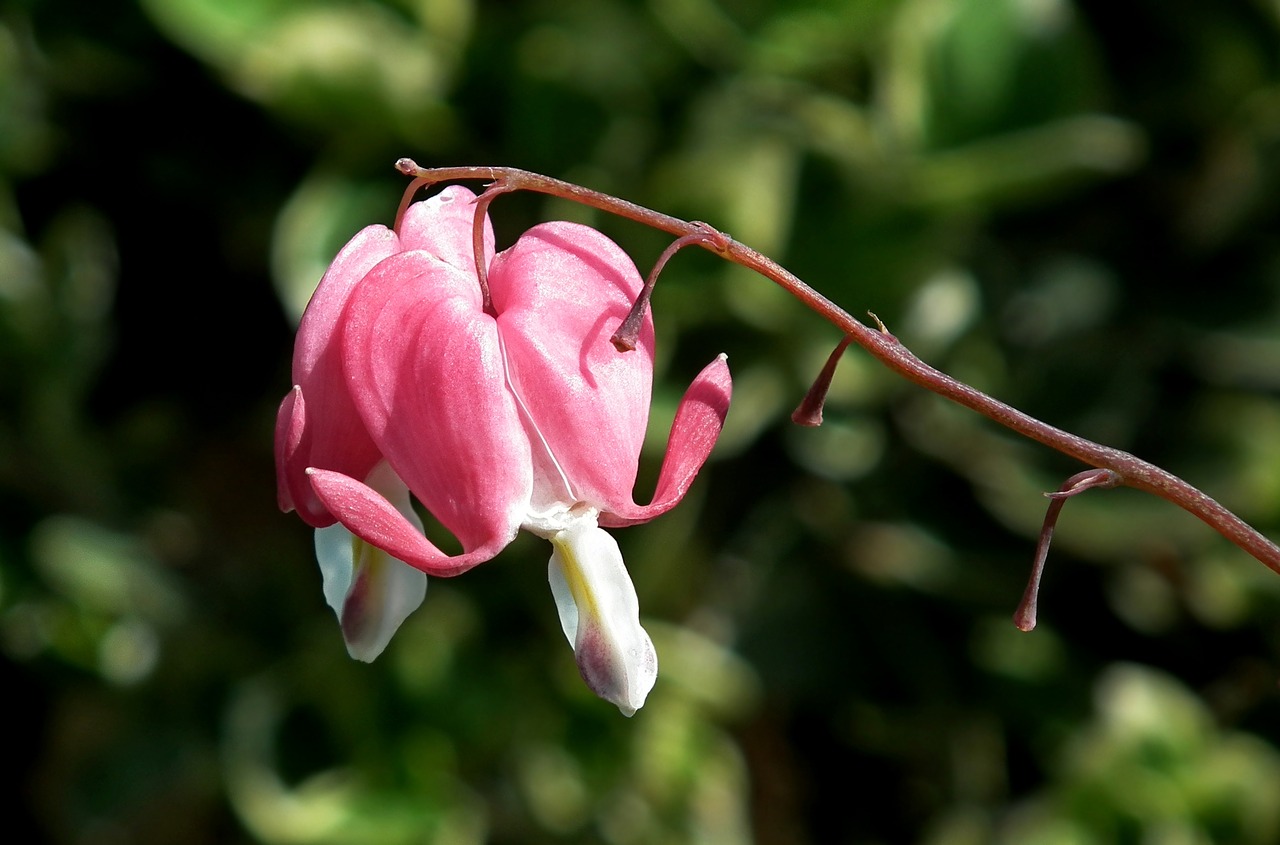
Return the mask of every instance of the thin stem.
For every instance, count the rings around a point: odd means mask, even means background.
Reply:
[[[865,325],[771,259],[726,236],[699,244],[725,259],[755,271],[783,287],[808,308],[816,312],[887,367],[920,386],[976,412],[1016,432],[1093,467],[1110,470],[1119,477],[1119,483],[1162,497],[1190,512],[1272,570],[1280,574],[1280,547],[1212,498],[1180,478],[1129,453],[1090,441],[1042,422],[931,367],[911,352],[881,323],[875,329]],[[424,169],[409,159],[400,159],[395,166],[404,174],[428,184],[461,180],[487,180],[500,182],[505,190],[528,190],[557,196],[653,227],[679,237],[702,231],[700,226],[597,191],[530,172],[506,167],[465,166]]]
[[[394,219],[393,229],[398,235],[401,231],[401,228],[404,216],[414,196],[420,188],[433,184],[429,178],[425,177],[420,177],[412,180],[404,191]]]
[[[704,244],[718,239],[722,241],[727,240],[726,236],[708,225],[695,221],[694,225],[701,227],[701,231],[679,237],[664,250],[646,279],[641,291],[618,329],[611,338],[612,344],[621,352],[634,351],[643,321],[648,307],[657,278],[666,264],[675,253],[686,246],[694,244]]]
[[[1091,469],[1071,476],[1056,492],[1045,494],[1050,500],[1037,544],[1035,557],[1026,589],[1013,617],[1015,626],[1026,633],[1036,627],[1039,589],[1049,549],[1059,515],[1067,499],[1095,487],[1107,488],[1116,486],[1120,480],[1118,474],[1106,469]]]
[[[485,224],[489,207],[496,197],[511,190],[503,184],[496,184],[488,187],[475,201],[475,208],[473,220],[473,251],[478,280],[482,295],[482,305],[485,313],[496,317],[488,282],[484,236]]]

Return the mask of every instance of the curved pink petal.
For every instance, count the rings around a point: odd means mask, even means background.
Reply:
[[[654,338],[652,319],[646,316],[635,351],[621,353],[609,342],[642,287],[642,279],[628,256],[608,238],[589,227],[567,222],[542,223],[525,233],[513,247],[497,255],[490,268],[489,281],[512,384],[538,434],[554,457],[554,464],[535,445],[534,456],[538,476],[535,507],[556,501],[581,501],[605,509],[629,501],[647,423],[652,377]]]
[[[352,534],[398,559],[430,575],[445,577],[457,575],[493,557],[513,539],[514,531],[507,537],[491,537],[487,542],[456,556],[451,556],[439,549],[384,496],[364,483],[338,472],[311,468],[308,474],[319,498]]]
[[[627,496],[626,503],[600,514],[599,521],[602,526],[618,527],[647,521],[671,509],[682,499],[714,446],[721,430],[730,405],[732,386],[726,356],[722,354],[712,361],[693,381],[682,399],[673,422],[667,449],[653,500],[648,506],[637,506]]]
[[[465,551],[503,546],[512,539],[528,507],[532,485],[530,445],[505,381],[498,331],[494,319],[483,313],[476,274],[464,272],[423,251],[395,255],[376,266],[353,294],[344,315],[342,343],[346,375],[353,400],[375,445],[420,501],[460,541]],[[346,514],[334,512],[355,535],[367,536]],[[383,547],[405,560],[400,550]]]
[[[423,250],[464,272],[474,273],[476,266],[473,242],[476,195],[465,187],[454,185],[445,188],[437,194],[411,205],[404,215],[399,232],[402,251]],[[484,222],[484,260],[486,267],[494,256],[494,236],[492,226],[486,214]]]
[[[305,476],[305,469],[315,465],[363,478],[380,458],[362,423],[347,390],[335,332],[339,319],[351,293],[371,268],[400,249],[395,233],[383,226],[370,226],[361,231],[341,250],[319,284],[304,313],[295,342],[292,377],[295,386],[282,403],[277,419],[276,454],[279,502],[283,511],[296,508],[301,518],[316,528],[333,524],[335,518],[321,505]]]
[[[277,489],[278,505],[281,511],[287,513],[295,509],[293,493],[291,487],[288,468],[296,463],[294,456],[300,447],[305,429],[305,406],[300,387],[295,386],[283,399],[278,410],[274,438],[274,455],[277,472]]]

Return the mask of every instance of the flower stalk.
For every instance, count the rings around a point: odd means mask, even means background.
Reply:
[[[406,157],[395,164],[400,172],[413,178],[412,188],[459,180],[484,180],[490,183],[489,191],[527,190],[556,196],[661,230],[679,238],[702,233],[703,237],[693,242],[731,262],[753,270],[776,283],[891,370],[919,386],[978,413],[1011,430],[1092,467],[1113,473],[1115,486],[1122,485],[1156,495],[1188,511],[1272,570],[1280,574],[1280,547],[1231,511],[1181,478],[1130,453],[1100,444],[1045,423],[940,371],[920,359],[880,323],[874,328],[861,322],[768,257],[726,235],[706,238],[707,225],[686,221],[601,192],[531,172],[508,167],[476,166],[422,168]]]

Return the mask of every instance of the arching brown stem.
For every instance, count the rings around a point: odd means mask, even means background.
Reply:
[[[1108,447],[1051,426],[931,367],[906,348],[882,323],[873,328],[862,323],[774,261],[725,235],[697,242],[704,248],[730,261],[753,270],[780,285],[809,308],[823,317],[884,365],[914,383],[974,411],[1014,431],[1095,468],[1108,470],[1116,475],[1117,483],[1157,495],[1187,510],[1275,572],[1280,573],[1280,547],[1225,507],[1182,479],[1127,452]],[[706,231],[705,225],[682,220],[613,196],[531,172],[505,167],[470,166],[423,169],[406,157],[395,164],[401,173],[414,178],[413,188],[456,180],[485,180],[499,183],[503,191],[528,190],[557,196],[682,237]]]

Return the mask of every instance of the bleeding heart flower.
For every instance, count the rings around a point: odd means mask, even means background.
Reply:
[[[588,687],[629,715],[642,705],[656,678],[656,657],[651,640],[639,623],[637,598],[616,543],[601,527],[642,523],[672,508],[682,499],[719,435],[730,401],[731,381],[723,354],[701,371],[679,405],[653,501],[641,507],[631,495],[647,423],[654,355],[653,318],[645,316],[634,351],[619,352],[609,340],[642,288],[640,275],[620,247],[592,228],[565,222],[544,223],[526,232],[512,248],[495,255],[491,227],[484,220],[484,256],[492,309],[486,310],[473,249],[474,195],[458,186],[408,208],[399,235],[378,225],[363,230],[342,250],[318,287],[300,326],[294,360],[294,388],[282,403],[275,433],[280,503],[315,527],[328,600],[338,614],[352,656],[372,660],[425,592],[425,574],[453,576],[497,555],[522,528],[552,541],[549,578],[563,627]],[[461,554],[447,555],[427,538],[409,500],[409,492],[462,543]]]

